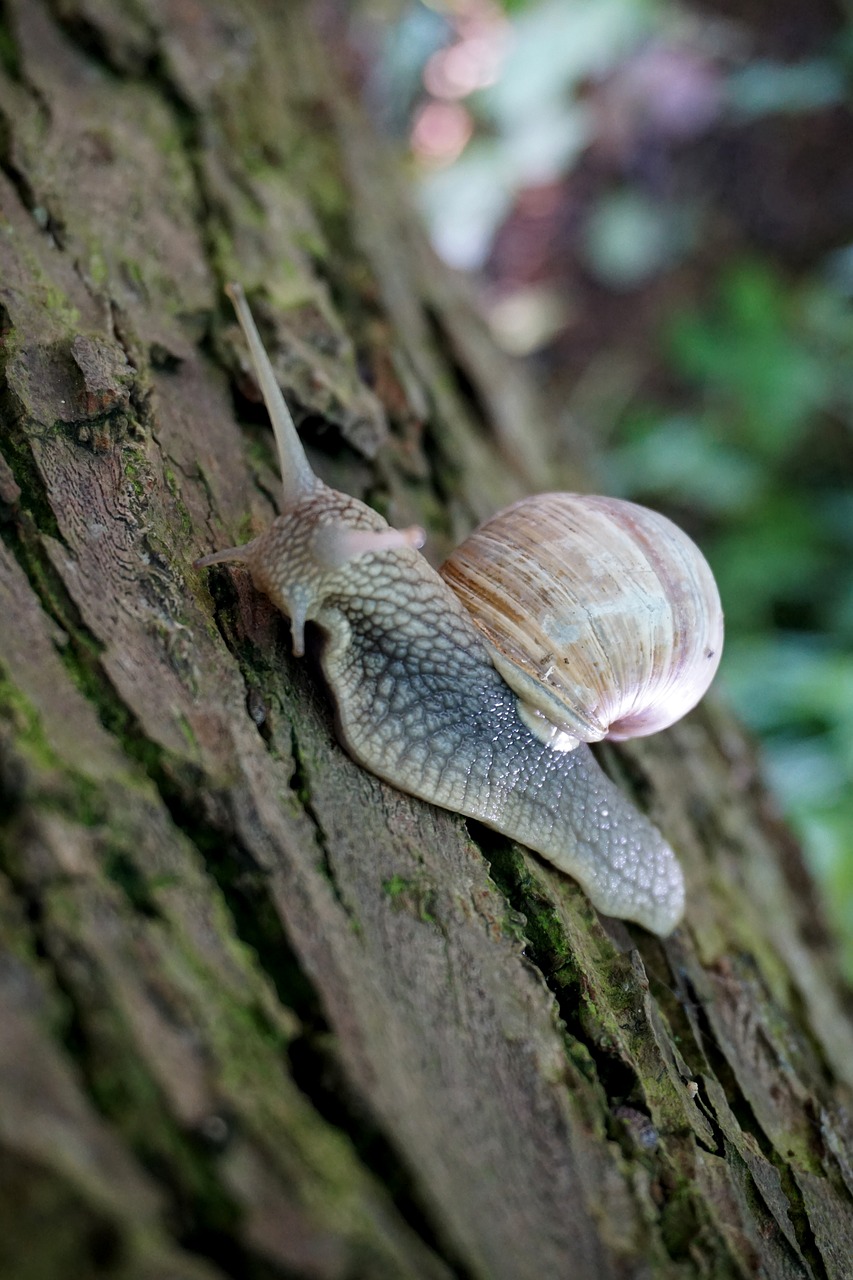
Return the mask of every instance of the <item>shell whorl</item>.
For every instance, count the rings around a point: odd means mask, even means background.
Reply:
[[[452,553],[440,571],[479,627],[497,669],[528,709],[576,740],[594,741],[647,735],[672,724],[696,704],[708,687],[719,663],[723,636],[722,610],[712,572],[693,541],[666,517],[633,503],[604,497],[556,493],[525,498],[486,521]]]

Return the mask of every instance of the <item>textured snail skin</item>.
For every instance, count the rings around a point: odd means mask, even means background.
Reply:
[[[482,822],[528,846],[577,879],[599,911],[638,922],[661,936],[672,931],[684,910],[684,884],[677,858],[658,832],[607,779],[584,744],[571,751],[555,749],[531,732],[519,715],[517,697],[496,670],[478,630],[453,592],[416,549],[423,539],[421,530],[393,530],[379,514],[358,500],[328,488],[312,474],[241,290],[229,285],[274,426],[282,468],[284,512],[252,543],[202,556],[196,567],[234,560],[247,564],[255,584],[290,618],[295,654],[304,652],[304,622],[313,620],[325,635],[322,666],[335,700],[340,740],[358,763],[407,793]]]
[[[684,912],[684,885],[677,859],[662,837],[606,777],[584,744],[571,752],[552,750],[530,732],[518,715],[516,696],[495,670],[477,630],[451,591],[417,551],[406,546],[359,554],[332,570],[318,565],[315,544],[343,529],[387,531],[386,522],[368,506],[318,484],[247,549],[246,561],[255,582],[286,614],[314,621],[326,635],[320,661],[336,702],[339,737],[355,761],[405,792],[484,823],[535,850],[580,882],[595,906],[605,914],[632,920],[661,935],[671,932]]]
[[[341,736],[351,754],[364,766],[405,791],[482,822],[536,850],[581,883],[595,906],[606,914],[634,920],[656,933],[669,934],[684,912],[684,888],[680,866],[659,833],[629,805],[596,764],[587,746],[568,753],[549,749],[520,721],[515,696],[496,672],[470,622],[446,604],[445,591],[428,590],[422,577],[416,598],[411,590],[414,571],[425,563],[415,550],[375,554],[351,563],[347,592],[329,599],[318,620],[331,639],[322,658],[325,674],[336,695]],[[372,601],[367,613],[361,599]]]

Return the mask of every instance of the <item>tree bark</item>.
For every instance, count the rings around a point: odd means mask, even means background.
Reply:
[[[432,260],[385,159],[302,6],[251,0],[5,0],[0,10],[0,921],[0,1277],[59,1277],[533,1278],[850,1276],[853,1253],[853,1130],[848,1113],[853,1062],[850,1005],[802,858],[763,791],[752,748],[725,711],[711,703],[664,736],[602,753],[606,765],[661,827],[684,861],[689,903],[686,923],[667,941],[597,916],[579,888],[523,848],[399,793],[356,767],[335,743],[329,699],[312,664],[291,659],[287,625],[238,570],[200,576],[192,559],[262,528],[274,514],[277,487],[271,440],[221,286],[233,277],[250,292],[317,469],[330,483],[378,504],[394,523],[426,523],[435,558],[480,517],[521,492],[564,481],[548,463],[548,431],[520,377],[493,351],[458,286]]]

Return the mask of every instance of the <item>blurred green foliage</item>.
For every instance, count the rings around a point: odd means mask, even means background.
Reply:
[[[670,370],[680,378],[693,411],[676,417],[654,404],[632,409],[623,419],[609,466],[615,490],[691,514],[719,582],[727,619],[727,643],[719,678],[743,720],[761,737],[772,783],[824,883],[849,970],[853,973],[853,455],[853,313],[843,279],[811,277],[791,284],[767,261],[748,260],[726,269],[711,304],[679,313],[667,324],[661,345]]]

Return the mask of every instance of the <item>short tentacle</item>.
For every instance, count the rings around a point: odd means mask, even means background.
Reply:
[[[193,567],[198,569],[225,562],[247,562],[256,545],[256,539],[244,545],[221,549],[196,559],[193,563]]]

